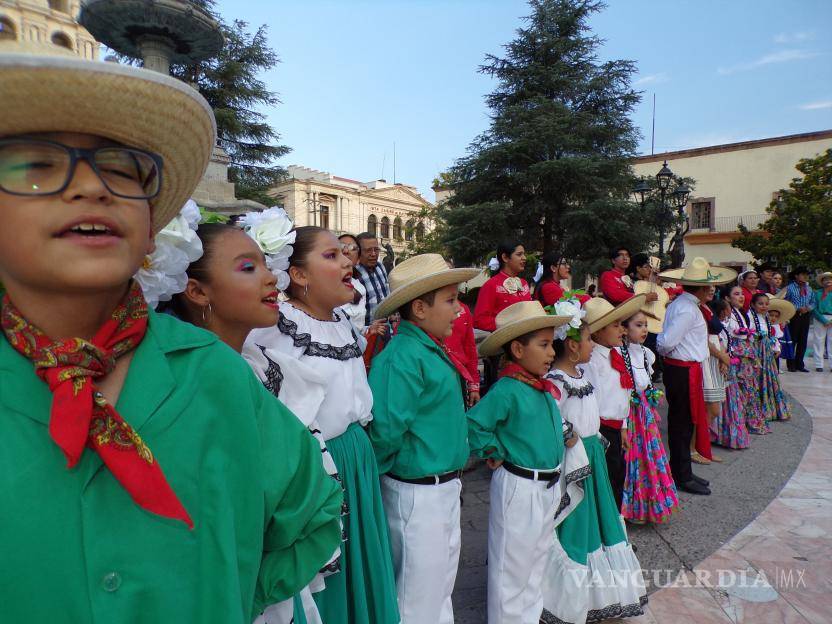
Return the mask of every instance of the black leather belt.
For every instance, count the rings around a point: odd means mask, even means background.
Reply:
[[[536,471],[523,468],[507,462],[503,462],[502,467],[514,475],[531,480],[544,481],[548,481],[547,489],[553,487],[555,483],[559,480],[560,474],[559,470]]]
[[[387,473],[386,476],[398,481],[411,484],[426,485],[437,485],[442,484],[457,478],[460,478],[462,474],[462,470],[458,470],[438,475],[433,475],[420,478],[406,478],[400,477],[391,473]]]

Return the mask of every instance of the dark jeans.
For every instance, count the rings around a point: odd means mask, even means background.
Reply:
[[[787,369],[790,371],[800,370],[805,368],[804,359],[805,352],[807,348],[808,335],[811,323],[811,313],[802,313],[798,312],[789,323],[789,329],[794,346],[795,352],[795,357],[791,360],[787,360]]]
[[[693,475],[691,466],[690,445],[694,429],[690,405],[689,382],[689,369],[665,363],[663,376],[668,404],[668,415],[667,419],[669,464],[673,478],[677,484],[682,484],[691,480]]]
[[[611,485],[619,511],[621,510],[626,467],[621,441],[621,430],[612,428],[602,424],[600,427],[600,432],[609,442],[609,446],[606,451],[606,461]]]

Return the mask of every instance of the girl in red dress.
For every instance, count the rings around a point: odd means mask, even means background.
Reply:
[[[499,271],[484,284],[480,289],[474,313],[474,327],[483,330],[493,332],[495,328],[495,318],[498,313],[509,306],[520,301],[531,301],[531,294],[528,283],[519,276],[525,268],[526,262],[526,256],[524,246],[518,242],[510,241],[501,243],[497,249],[497,260],[499,264]]]

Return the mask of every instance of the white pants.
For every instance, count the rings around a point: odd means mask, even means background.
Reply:
[[[832,327],[826,327],[815,318],[813,318],[810,335],[812,350],[813,348],[813,356],[814,368],[824,369],[824,357],[827,341],[832,349]],[[832,315],[825,315],[828,321],[832,321]]]
[[[487,600],[489,624],[538,624],[543,608],[542,583],[544,571],[554,544],[555,536],[555,515],[560,497],[559,485],[547,488],[548,482],[531,480],[514,475],[501,467],[494,472],[491,479],[488,539],[488,593]]]
[[[388,524],[396,580],[398,603],[402,624],[453,624],[452,594],[458,567],[461,543],[460,526],[460,504],[461,482],[458,478],[439,485],[419,485],[404,483],[382,475],[381,491]]]
[[[294,606],[292,598],[268,606],[260,616],[256,619],[254,624],[292,624],[294,621]],[[319,612],[312,596],[309,586],[305,586],[300,592],[302,602],[306,619],[308,624],[322,624]]]

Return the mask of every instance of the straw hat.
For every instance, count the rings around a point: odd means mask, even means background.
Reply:
[[[397,265],[390,273],[388,279],[391,293],[380,303],[375,312],[375,319],[385,318],[407,303],[424,294],[443,287],[467,281],[478,275],[481,269],[473,268],[458,268],[450,269],[442,256],[438,254],[422,254],[410,258]]]
[[[162,184],[159,194],[150,201],[153,211],[153,234],[157,233],[177,214],[193,192],[207,167],[216,139],[216,126],[213,111],[203,97],[189,85],[164,74],[114,63],[85,60],[65,53],[59,46],[5,41],[0,47],[0,136],[52,132],[70,132],[97,135],[129,146],[153,152],[163,157]]]
[[[770,294],[768,294],[769,300],[769,310],[779,311],[780,315],[779,323],[786,323],[793,318],[796,312],[795,306],[789,301]]]
[[[721,285],[734,281],[737,277],[737,272],[730,268],[718,266],[711,266],[703,257],[695,257],[691,263],[685,268],[666,271],[659,274],[659,278],[666,281],[673,281],[683,285],[701,286],[714,285]]]
[[[827,271],[822,273],[817,276],[817,282],[822,288],[823,286],[823,280],[828,278],[832,278],[832,272]]]
[[[568,323],[572,320],[571,316],[548,315],[539,301],[522,301],[513,304],[498,313],[495,320],[496,330],[487,337],[479,346],[480,356],[487,357],[499,354],[505,344],[518,337],[531,332],[547,328],[554,328]]]
[[[623,320],[628,318],[639,312],[646,301],[646,294],[642,294],[634,296],[617,306],[613,306],[610,302],[603,298],[599,297],[592,298],[583,304],[586,314],[583,321],[589,326],[589,330],[591,334],[618,320]]]

